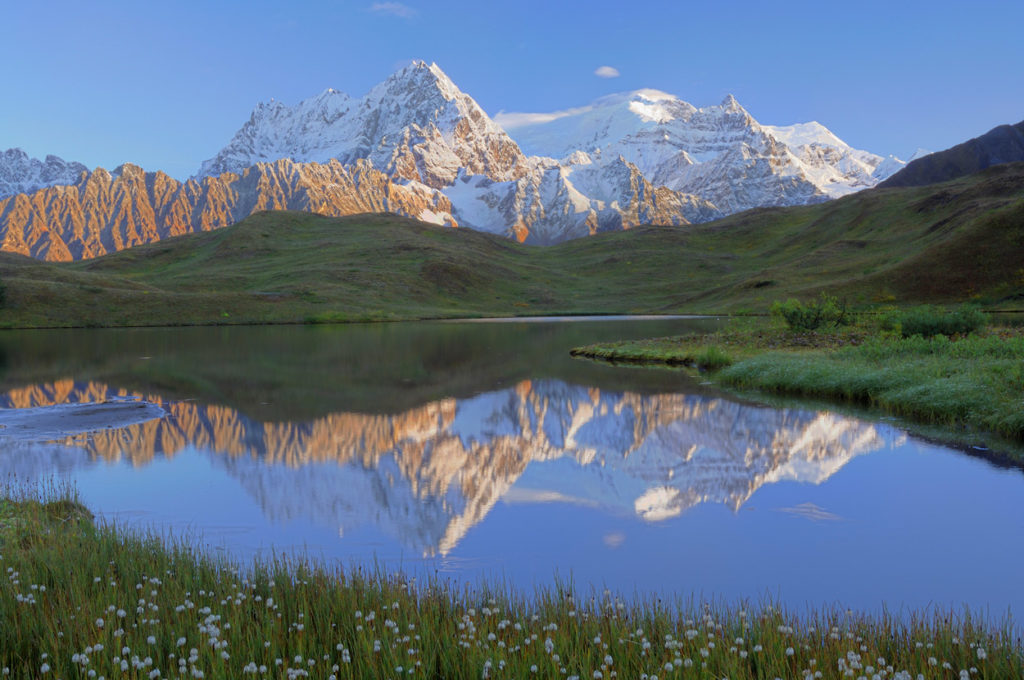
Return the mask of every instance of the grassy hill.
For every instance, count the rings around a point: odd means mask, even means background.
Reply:
[[[750,211],[714,222],[686,227],[644,227],[544,247],[526,246],[470,230],[438,227],[390,215],[365,215],[337,218],[291,212],[257,214],[232,227],[141,246],[90,261],[56,264],[0,253],[0,281],[6,286],[0,326],[86,326],[335,321],[473,316],[593,313],[762,311],[776,298],[813,296],[823,289],[861,305],[873,302],[955,302],[973,299],[994,307],[1024,307],[1024,164],[1007,164],[944,184],[915,188],[878,188],[820,205]]]

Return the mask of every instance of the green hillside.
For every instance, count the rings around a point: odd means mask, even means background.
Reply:
[[[5,289],[0,324],[7,326],[86,326],[293,322],[582,313],[763,311],[776,298],[813,296],[825,289],[856,304],[973,301],[997,308],[1024,307],[1024,164],[1008,164],[944,184],[917,188],[875,189],[819,205],[751,211],[710,223],[685,227],[643,227],[545,247],[526,246],[470,230],[438,227],[390,215],[363,215],[336,219],[303,213],[261,213],[231,227],[134,248],[91,261],[55,265],[0,253],[0,277]]]

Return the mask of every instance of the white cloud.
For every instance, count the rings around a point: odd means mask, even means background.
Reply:
[[[615,78],[620,76],[620,72],[615,67],[604,65],[597,68],[594,72],[595,75],[602,78]]]
[[[374,2],[369,7],[369,11],[384,14],[388,14],[405,19],[411,19],[418,13],[415,9],[399,2]]]
[[[546,123],[565,117],[587,112],[593,108],[592,106],[585,106],[545,113],[511,112],[499,111],[492,119],[504,129],[508,130],[533,124]]]
[[[603,541],[607,547],[614,549],[620,547],[625,540],[625,535],[620,532],[613,532],[607,534],[603,537]]]

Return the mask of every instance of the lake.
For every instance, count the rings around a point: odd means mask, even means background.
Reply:
[[[568,357],[570,347],[595,341],[656,336],[716,327],[717,320],[680,318],[513,322],[6,332],[0,334],[0,407],[8,409],[141,398],[161,407],[144,422],[42,442],[15,441],[0,430],[0,474],[30,481],[57,478],[72,481],[88,506],[109,521],[189,538],[243,562],[278,552],[477,582],[483,577],[524,588],[561,578],[625,595],[773,599],[797,611],[826,604],[869,610],[969,605],[995,616],[1024,612],[1024,591],[1019,580],[1024,543],[1024,469],[912,437],[892,422],[806,408],[775,408],[731,397],[692,375],[677,370],[612,367]]]

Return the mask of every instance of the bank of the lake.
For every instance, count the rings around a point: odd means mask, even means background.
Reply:
[[[819,398],[869,407],[922,424],[943,428],[955,439],[969,434],[990,433],[1015,442],[1024,441],[1024,329],[1017,327],[990,328],[963,336],[903,337],[863,324],[818,331],[791,331],[767,320],[748,322],[744,327],[705,335],[689,335],[597,344],[572,349],[572,355],[617,363],[685,365],[703,369],[712,380],[727,387],[788,396]]]
[[[6,574],[0,586],[0,664],[4,677],[172,677],[238,678],[247,676],[348,678],[423,677],[653,678],[658,677],[800,678],[862,676],[1006,678],[1024,675],[1024,653],[1011,621],[980,618],[968,611],[936,611],[870,616],[835,609],[790,613],[763,603],[700,603],[681,592],[678,601],[623,602],[615,594],[595,592],[589,586],[558,582],[530,593],[513,591],[499,584],[417,583],[398,575],[296,561],[241,566],[156,537],[121,533],[109,525],[97,524],[72,493],[7,488],[0,499],[0,565]]]

